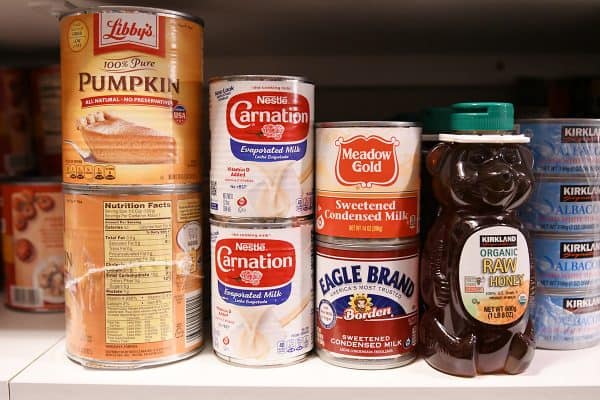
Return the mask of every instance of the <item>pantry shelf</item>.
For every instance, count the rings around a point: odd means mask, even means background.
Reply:
[[[432,369],[422,359],[402,368],[378,371],[361,371],[330,366],[314,356],[305,362],[289,367],[254,369],[236,367],[220,362],[208,347],[199,355],[188,360],[162,367],[130,371],[106,371],[86,369],[68,360],[64,353],[64,340],[55,345],[10,382],[11,400],[30,400],[39,398],[42,392],[44,400],[64,400],[84,398],[88,400],[129,400],[133,398],[148,400],[179,399],[234,399],[289,400],[313,398],[380,399],[416,398],[423,400],[443,398],[449,400],[471,398],[483,398],[490,400],[513,398],[526,398],[530,400],[566,399],[591,400],[600,398],[600,345],[594,348],[567,352],[538,350],[532,365],[526,373],[517,376],[493,375],[470,378],[459,378],[446,375]]]
[[[35,314],[12,311],[0,304],[0,400],[9,400],[9,381],[57,342],[64,336],[64,314],[60,313],[54,314]]]

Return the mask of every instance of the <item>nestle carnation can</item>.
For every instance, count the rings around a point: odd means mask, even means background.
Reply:
[[[316,233],[325,236],[360,239],[392,240],[401,241],[417,235],[419,231],[420,154],[421,128],[410,122],[349,121],[317,124],[316,143]]]
[[[593,289],[581,291],[570,290],[550,291],[539,289],[536,294],[534,318],[536,342],[538,348],[566,350],[590,347],[600,342],[600,287]]]
[[[531,138],[530,144],[534,157],[534,172],[550,174],[600,176],[600,119],[523,119],[517,121],[517,127],[519,132]]]
[[[536,267],[536,278],[539,286],[550,289],[568,289],[579,290],[591,287],[600,287],[600,239],[594,234],[587,234],[570,235],[560,234],[544,234],[534,233],[531,237]]]
[[[213,219],[211,223],[212,327],[214,352],[223,360],[236,364],[252,366],[266,366],[287,365],[303,360],[313,348],[313,307],[312,219],[297,219],[290,222],[268,223],[227,223]]]
[[[558,177],[536,176],[536,181],[533,193],[526,204],[519,209],[520,218],[529,230],[546,232],[567,233],[591,233],[600,231],[600,182],[592,179],[567,177]]]
[[[316,241],[316,346],[319,356],[329,363],[349,368],[366,369],[381,369],[401,366],[415,360],[418,334],[418,274],[419,256],[417,239],[398,245],[381,245],[373,246],[368,243],[356,241],[354,244]]]
[[[211,215],[229,218],[291,218],[311,215],[313,211],[313,151],[314,85],[303,78],[282,76],[239,75],[211,79],[209,87],[209,105],[211,140],[210,205]]]

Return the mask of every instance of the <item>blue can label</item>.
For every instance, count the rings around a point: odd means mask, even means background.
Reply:
[[[589,184],[586,180],[576,181],[554,181],[542,180],[537,182],[529,202],[520,209],[519,214],[526,227],[531,230],[553,232],[591,233],[600,230],[600,184]]]
[[[600,341],[600,294],[593,295],[585,293],[570,295],[540,293],[536,294],[536,304],[534,318],[535,325],[536,343],[538,347],[556,349],[573,349],[591,346]]]
[[[534,155],[534,171],[539,173],[556,174],[589,174],[594,175],[600,171],[600,123],[596,124],[582,121],[578,123],[574,121],[566,123],[521,122],[518,126],[521,133],[531,138],[530,146]]]
[[[536,265],[536,277],[539,285],[547,288],[578,289],[600,286],[600,241],[592,239],[578,238],[562,238],[535,236],[532,239]]]

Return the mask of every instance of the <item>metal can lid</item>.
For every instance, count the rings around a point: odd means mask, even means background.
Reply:
[[[319,122],[314,125],[318,128],[351,128],[355,127],[359,128],[382,127],[421,127],[417,122],[407,121],[338,121],[336,122]]]
[[[367,252],[384,251],[403,249],[415,248],[415,251],[418,252],[419,244],[419,237],[417,236],[404,239],[394,239],[390,240],[378,239],[353,239],[328,236],[317,234],[315,240],[316,244],[330,248],[342,250],[363,251]]]
[[[559,289],[553,288],[547,288],[538,285],[536,289],[537,294],[549,296],[570,297],[591,297],[600,296],[600,286],[585,288],[579,288],[575,289],[569,288],[563,288]]]
[[[532,123],[547,124],[551,123],[558,124],[590,124],[588,123],[596,124],[600,124],[600,119],[588,118],[526,118],[522,119],[518,119],[514,121],[518,124],[521,123]]]
[[[255,74],[233,74],[231,75],[218,76],[209,78],[208,82],[211,83],[219,81],[297,81],[309,84],[315,84],[305,76],[283,75]]]
[[[107,12],[124,12],[129,13],[136,12],[148,14],[152,14],[162,16],[180,17],[189,20],[198,24],[204,27],[204,22],[202,18],[183,12],[159,8],[151,7],[128,6],[112,5],[103,5],[87,8],[77,8],[59,15],[59,20],[65,17],[86,14],[91,14]]]
[[[600,181],[596,177],[578,174],[579,175],[561,175],[534,173],[534,178],[536,182],[547,181],[558,182],[562,182],[567,184],[571,182],[578,183],[587,182],[591,184],[600,184]]]
[[[572,240],[578,241],[585,240],[600,240],[600,232],[590,233],[571,233],[569,232],[565,233],[561,233],[538,231],[530,230],[530,235],[532,239],[547,239],[567,241]]]
[[[312,216],[292,218],[288,219],[274,218],[246,218],[242,219],[238,218],[227,218],[211,215],[209,221],[211,226],[227,228],[248,230],[259,229],[281,229],[292,228],[309,225],[312,226],[313,222]]]
[[[166,185],[84,185],[63,183],[63,190],[65,193],[86,195],[107,195],[111,196],[120,195],[150,195],[172,193],[180,193],[201,192],[202,187],[198,184]]]

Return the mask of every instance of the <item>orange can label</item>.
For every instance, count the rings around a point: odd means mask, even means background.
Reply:
[[[418,235],[420,179],[419,175],[420,149],[420,128],[404,123],[381,123],[381,127],[370,123],[352,125],[343,122],[322,125],[317,127],[316,188],[316,233],[322,235],[347,238],[376,239],[398,239]]]
[[[62,124],[63,179],[65,183],[88,184],[187,184],[200,182],[200,155],[201,107],[203,72],[202,63],[203,27],[197,22],[175,15],[147,13],[140,11],[106,11],[62,17],[60,25],[61,37]]]
[[[184,357],[200,347],[203,342],[201,327],[202,272],[201,267],[201,201],[199,191],[139,195],[89,194],[67,190],[65,194],[65,225],[67,350],[69,355],[81,362],[110,367],[122,365],[131,367],[169,361]]]
[[[64,307],[64,263],[63,240],[63,200],[60,183],[18,183],[16,184],[6,184],[2,186],[3,208],[3,253],[6,277],[6,305],[26,311],[62,311]]]

